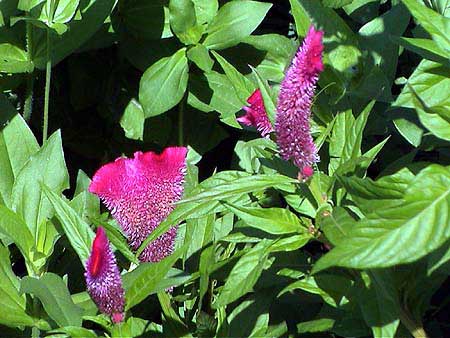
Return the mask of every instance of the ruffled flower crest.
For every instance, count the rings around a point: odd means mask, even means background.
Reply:
[[[111,212],[112,216],[117,220],[127,236],[131,248],[136,250],[149,235],[173,210],[176,202],[182,197],[186,163],[187,147],[168,147],[160,155],[153,152],[136,152],[133,158],[119,158],[114,161],[103,166],[96,172],[89,187],[89,191],[99,196]],[[176,224],[169,231],[159,237],[145,248],[139,259],[146,262],[158,262],[172,253],[177,231]]]
[[[267,115],[264,104],[262,95],[260,89],[256,89],[252,94],[247,100],[248,106],[244,106],[242,109],[246,111],[246,114],[238,118],[237,117],[237,121],[247,126],[253,126],[260,132],[263,137],[267,137],[273,130],[272,125]]]

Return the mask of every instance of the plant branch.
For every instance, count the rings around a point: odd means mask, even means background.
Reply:
[[[52,63],[51,52],[51,36],[50,31],[51,30],[47,29],[47,55],[46,70],[45,93],[44,109],[43,128],[43,144],[47,140],[48,130],[48,120],[49,104],[50,94],[51,72]]]

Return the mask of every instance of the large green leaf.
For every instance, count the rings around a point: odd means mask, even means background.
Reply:
[[[183,199],[178,203],[180,204],[197,201],[204,201],[225,200],[236,195],[252,193],[273,187],[284,187],[298,181],[286,176],[278,174],[274,174],[272,175],[256,175],[240,177],[233,181],[215,185],[202,191],[196,195]]]
[[[421,26],[429,33],[436,42],[439,45],[443,48],[448,52],[450,51],[450,19],[443,16],[431,9],[427,7],[422,3],[417,0],[403,0],[403,3],[407,6],[411,13],[416,19]]]
[[[390,271],[386,269],[373,270],[368,273],[362,273],[365,286],[361,288],[357,299],[360,306],[367,325],[371,327],[374,338],[394,338],[400,322],[399,317],[400,306],[397,291]]]
[[[248,252],[242,256],[232,269],[216,300],[213,304],[213,308],[220,308],[236,300],[252,290],[263,270],[266,264],[272,242],[267,240],[263,240],[256,245]]]
[[[176,261],[182,254],[185,248],[182,247],[170,255],[159,262],[155,263],[142,263],[134,270],[123,275],[123,283],[126,294],[125,293],[126,303],[126,309],[129,309],[143,301],[147,297],[155,292],[159,282],[162,280]]]
[[[131,99],[126,107],[123,115],[120,121],[120,124],[124,131],[126,137],[136,140],[143,140],[145,117],[144,111],[140,103],[135,99]]]
[[[244,0],[229,2],[223,5],[209,25],[207,31],[207,36],[203,44],[209,49],[224,49],[235,45],[251,34],[261,22],[272,5],[271,4],[254,1]]]
[[[61,326],[81,326],[83,310],[74,304],[71,297],[68,289],[61,277],[53,273],[46,273],[41,277],[39,279],[27,276],[21,280],[20,291],[23,293],[29,293],[35,295],[42,303],[47,314]]]
[[[116,0],[87,0],[81,2],[80,9],[81,15],[81,19],[76,18],[69,24],[66,32],[59,36],[55,33],[52,34],[51,41],[52,63],[56,64],[78,48],[97,32],[106,19],[111,13],[117,2]],[[46,32],[43,30],[37,32],[34,41],[39,42],[33,56],[33,61],[36,67],[40,69],[45,69],[47,59],[46,50],[46,40],[45,38]]]
[[[200,39],[202,35],[204,29],[201,25],[197,25],[196,14],[194,3],[190,0],[170,0],[169,4],[170,16],[170,24],[174,33],[180,40],[182,42],[187,45],[197,43]]]
[[[12,193],[12,204],[14,209],[24,220],[35,238],[37,238],[39,227],[43,225],[46,220],[50,219],[53,215],[54,211],[49,201],[44,198],[42,191],[41,184],[47,185],[50,189],[59,193],[69,187],[69,179],[63,153],[61,135],[59,131],[51,136],[37,153],[33,155],[22,169],[14,182]]]
[[[215,16],[218,10],[219,4],[218,5],[218,0],[192,0],[193,4],[194,2],[196,16],[197,18],[197,22],[200,24],[205,24],[210,22]]]
[[[232,65],[218,53],[214,51],[211,52],[217,60],[224,71],[226,75],[232,84],[237,96],[240,98],[242,106],[246,104],[247,100],[255,89],[255,87],[251,81],[249,80],[242,74]]]
[[[83,266],[90,255],[90,250],[94,235],[93,231],[90,228],[73,209],[69,206],[68,202],[49,189],[48,187],[43,185],[42,189],[45,195],[52,205],[68,239],[71,245],[79,257]]]
[[[0,205],[0,233],[7,237],[10,241],[15,243],[27,261],[31,262],[32,258],[32,251],[34,251],[34,239],[29,229],[25,223],[20,217],[12,211],[4,206]]]
[[[448,168],[433,164],[422,170],[409,185],[402,199],[402,203],[380,208],[354,224],[349,234],[348,239],[344,240],[317,262],[314,268],[314,272],[333,266],[342,266],[362,269],[371,268],[385,267],[412,262],[435,250],[446,242],[450,236],[450,224],[448,211],[450,207],[450,172]]]
[[[14,274],[11,268],[11,263],[9,257],[9,250],[0,243],[0,296],[2,307],[2,314],[0,317],[0,324],[13,327],[25,325],[26,326],[31,326],[34,320],[25,312],[26,306],[26,300],[24,296],[20,296],[18,292],[19,286],[19,280]]]
[[[412,38],[400,37],[402,38],[395,39],[400,45],[414,52],[431,61],[434,61],[450,67],[450,61],[448,57],[448,52],[444,51],[435,41],[430,39],[416,38]]]
[[[26,51],[17,46],[10,43],[0,43],[0,55],[2,56],[0,59],[0,72],[13,73],[18,73],[31,72],[33,69],[33,64],[28,58]]]
[[[168,2],[167,0],[154,0],[150,1],[144,0],[128,0],[121,5],[121,15],[123,18],[123,22],[127,30],[137,37],[149,39],[159,39],[162,37],[165,30],[165,10],[164,6],[167,6]],[[168,27],[168,31],[170,32],[170,27]]]
[[[423,59],[408,80],[408,85],[405,85],[400,94],[392,105],[390,111],[393,116],[395,126],[403,137],[414,146],[420,146],[423,129],[420,125],[415,113],[412,109],[406,110],[402,108],[414,108],[414,94],[411,89],[412,88],[415,92],[428,107],[450,107],[450,97],[446,94],[450,89],[450,69],[438,63]]]
[[[299,218],[287,209],[277,208],[246,207],[244,207],[227,203],[225,204],[228,209],[244,221],[246,225],[259,229],[272,234],[285,234],[303,232],[307,232],[307,227],[303,225]]]
[[[33,154],[39,150],[38,144],[33,134],[21,116],[18,114],[13,117],[6,127],[0,131],[0,170],[2,174],[0,176],[0,201],[6,205],[11,207],[11,195],[14,182],[23,166]]]
[[[145,117],[155,116],[163,113],[176,105],[182,98],[186,90],[188,77],[188,65],[186,55],[186,49],[182,48],[170,57],[162,58],[145,71],[140,81],[139,100],[144,109]]]

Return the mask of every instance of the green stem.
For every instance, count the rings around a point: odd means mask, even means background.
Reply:
[[[47,52],[46,73],[45,90],[44,105],[44,109],[43,132],[43,143],[47,140],[48,130],[48,120],[49,104],[50,93],[51,71],[52,64],[51,55],[51,45],[50,47],[51,40],[50,31],[51,30],[47,29]]]
[[[24,105],[23,116],[26,121],[30,120],[32,112],[33,93],[34,81],[34,70],[31,70],[27,75],[26,91],[26,95]],[[32,61],[32,53],[33,53],[32,49],[33,45],[32,40],[32,29],[33,27],[31,23],[27,21],[26,24],[26,39],[27,59]]]
[[[408,330],[414,338],[428,338],[427,334],[423,328],[421,323],[419,324],[414,321],[405,309],[400,309],[400,319],[402,323]]]
[[[179,146],[183,146],[184,142],[184,129],[183,131],[184,125],[184,115],[186,100],[186,95],[185,95],[179,104],[178,119],[178,144]]]

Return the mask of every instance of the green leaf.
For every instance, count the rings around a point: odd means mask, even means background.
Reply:
[[[440,63],[449,67],[450,65],[450,61],[448,57],[448,52],[442,50],[440,46],[434,41],[430,39],[416,38],[410,38],[402,37],[394,40],[402,46],[422,56],[422,57],[435,62]]]
[[[262,240],[248,252],[242,256],[232,269],[216,300],[212,305],[215,309],[226,306],[252,290],[264,268],[270,251],[271,241],[266,240]]]
[[[409,88],[414,95],[413,98],[413,103],[418,114],[420,120],[423,125],[434,135],[447,141],[450,141],[450,115],[449,111],[450,107],[450,103],[447,107],[428,107],[424,102],[415,92],[413,88]]]
[[[0,63],[0,72],[11,73],[19,73],[32,72],[34,67],[32,62],[28,58],[26,51],[15,45],[8,43],[0,43],[0,56],[1,54]]]
[[[233,183],[227,182],[222,184],[218,184],[193,196],[182,199],[178,204],[182,204],[190,202],[207,200],[212,201],[217,200],[217,201],[226,199],[240,194],[251,193],[273,187],[282,187],[297,182],[297,180],[278,174],[274,174],[272,175],[260,175],[246,176],[236,179]]]
[[[61,277],[53,273],[46,273],[39,279],[27,276],[21,280],[20,289],[20,293],[29,293],[35,295],[42,303],[46,312],[59,326],[81,326],[83,310],[74,304],[71,297],[68,289]]]
[[[266,80],[262,78],[256,69],[252,68],[252,71],[256,79],[258,84],[258,88],[260,89],[266,113],[272,125],[275,125],[276,107],[276,100],[271,89]]]
[[[403,0],[403,2],[408,8],[411,13],[422,27],[430,34],[437,44],[446,50],[450,52],[450,19],[443,16],[431,9],[416,0]]]
[[[237,205],[233,205],[229,203],[225,203],[226,207],[237,216],[243,220],[247,226],[253,227],[264,231],[271,234],[285,234],[303,232],[307,231],[306,227],[301,223],[300,219],[287,209],[277,208],[246,207],[242,207]]]
[[[188,67],[186,55],[186,49],[182,48],[173,55],[169,57],[162,58],[146,70],[143,75],[140,82],[139,97],[139,101],[142,105],[144,109],[145,117],[155,116],[163,113],[176,105],[182,98],[187,87],[188,73]]]
[[[201,44],[198,44],[188,50],[187,55],[188,59],[194,62],[199,68],[205,72],[210,72],[214,64],[214,62],[210,56],[207,48]]]
[[[52,206],[43,196],[42,191],[41,184],[45,184],[53,191],[60,193],[64,190],[69,187],[69,179],[64,157],[62,146],[61,134],[58,130],[47,140],[39,151],[33,155],[21,170],[14,183],[12,194],[12,203],[13,207],[18,214],[22,216],[34,237],[36,239],[39,228],[44,222],[52,217],[54,213]]]
[[[197,43],[200,39],[202,35],[204,27],[197,25],[196,14],[194,4],[191,0],[170,0],[169,4],[170,16],[170,24],[174,33],[179,39],[183,43],[187,45]]]
[[[193,4],[194,2],[196,16],[197,18],[197,22],[200,24],[206,24],[208,23],[215,17],[219,7],[218,0],[192,0]]]
[[[242,106],[246,104],[247,100],[253,92],[255,88],[252,82],[243,75],[232,65],[219,54],[213,50],[212,53],[217,60],[224,71],[226,75],[232,84],[237,96],[241,101]]]
[[[121,127],[124,129],[126,137],[131,139],[138,140],[143,140],[145,117],[144,111],[140,103],[135,99],[131,99],[126,108],[120,122]]]
[[[239,166],[246,171],[250,173],[259,173],[261,166],[261,159],[269,159],[273,157],[272,150],[274,153],[277,149],[276,143],[271,140],[266,138],[258,138],[247,142],[241,141],[241,140],[237,142],[234,150],[236,154],[239,158]]]
[[[11,195],[14,182],[23,166],[33,154],[39,150],[39,146],[33,134],[20,114],[16,114],[11,120],[4,129],[0,131],[0,170],[2,174],[0,176],[0,201],[6,205],[11,207]]]
[[[31,257],[32,251],[34,247],[34,239],[29,229],[23,220],[19,216],[9,209],[4,206],[0,205],[0,232],[10,240],[15,243],[27,261],[31,262]]]
[[[393,279],[389,270],[384,269],[370,271],[367,275],[363,272],[363,279],[365,284],[365,288],[361,288],[357,299],[360,306],[367,325],[371,327],[374,338],[394,338],[400,322],[399,317],[399,312],[400,306],[397,291]]]
[[[98,336],[96,335],[94,331],[86,329],[82,327],[71,326],[67,326],[65,327],[59,328],[55,330],[49,331],[49,333],[64,333],[69,335],[70,337],[75,338],[97,338]]]
[[[69,205],[66,201],[48,188],[47,186],[43,185],[42,190],[54,208],[57,216],[71,245],[79,257],[83,267],[90,254],[90,250],[94,235],[93,231],[90,228],[81,218]]]
[[[171,255],[156,263],[142,263],[134,270],[123,275],[122,278],[125,291],[126,305],[125,311],[140,303],[147,297],[155,292],[159,282],[163,279],[173,265],[183,253],[186,248],[182,247],[171,254]]]
[[[327,7],[338,8],[339,8],[352,3],[355,0],[322,0],[322,4]]]
[[[129,0],[121,5],[120,12],[126,29],[138,38],[153,39],[158,39],[173,36],[170,30],[169,19],[166,23],[165,11],[167,8],[168,0],[154,0],[150,1],[144,0]],[[165,35],[167,29],[170,36]]]
[[[19,280],[14,274],[11,268],[11,263],[9,257],[9,250],[0,242],[0,297],[2,300],[2,314],[0,317],[0,324],[12,327],[23,326],[32,326],[34,321],[25,311],[26,307],[26,301],[24,296],[20,296],[18,292],[19,286]]]
[[[112,11],[117,2],[116,0],[87,0],[81,2],[80,8],[81,14],[81,19],[74,19],[67,25],[68,29],[65,33],[59,36],[55,33],[51,36],[52,65],[56,65],[60,61],[72,53],[96,33],[103,24]],[[38,31],[34,41],[41,41],[38,48],[34,51],[33,60],[36,67],[40,69],[45,69],[47,60],[46,49],[45,30]]]
[[[255,1],[243,0],[229,2],[223,5],[209,25],[207,31],[207,36],[203,44],[209,49],[214,49],[218,50],[227,48],[237,44],[252,33],[262,21],[272,5],[267,3],[263,3]]]
[[[400,94],[389,110],[389,113],[393,115],[394,124],[402,136],[413,145],[417,147],[420,143],[423,132],[423,128],[421,127],[414,111],[401,108],[414,108],[414,95],[410,88],[412,88],[428,107],[450,107],[450,98],[446,94],[450,86],[449,69],[441,64],[426,60],[422,60],[408,80],[408,85],[405,85]]]
[[[450,236],[449,217],[448,213],[450,201],[450,169],[434,164],[424,169],[418,174],[407,188],[400,204],[389,205],[379,209],[354,224],[347,240],[343,241],[318,261],[312,271],[316,272],[332,266],[341,266],[361,269],[385,267],[412,262],[435,250],[447,241]]]

